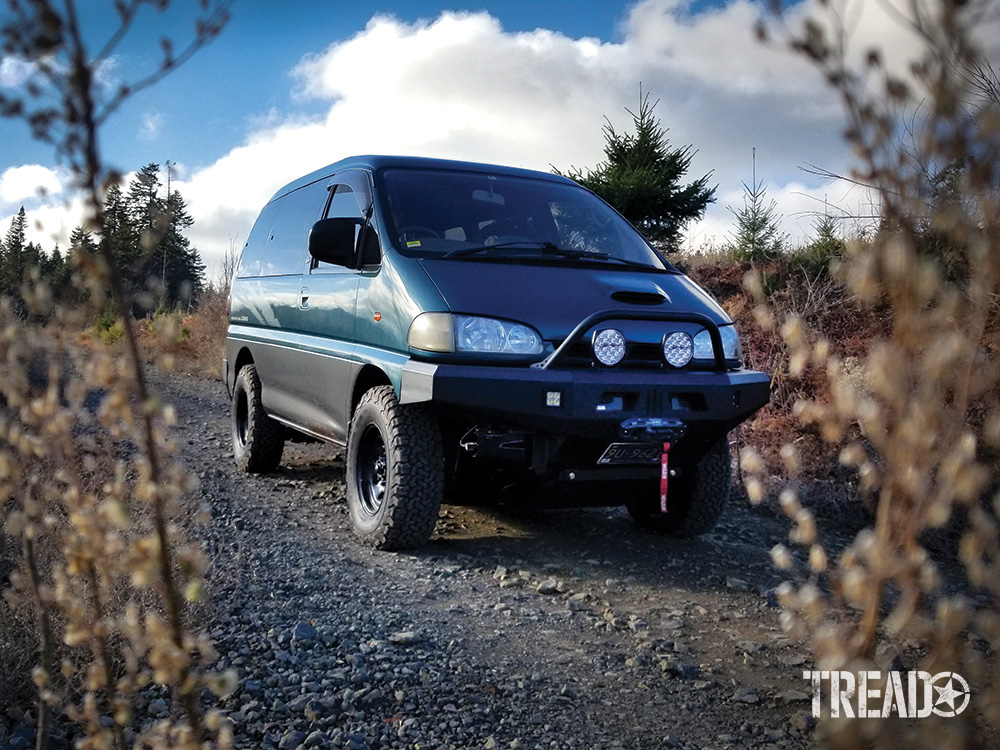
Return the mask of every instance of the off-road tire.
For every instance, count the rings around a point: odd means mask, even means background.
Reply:
[[[233,450],[238,469],[248,473],[266,473],[274,471],[280,463],[285,441],[285,426],[267,416],[262,405],[260,380],[254,365],[246,365],[238,372],[234,386],[231,413]]]
[[[626,508],[638,526],[669,534],[681,538],[692,538],[708,532],[714,528],[722,513],[730,493],[732,477],[731,457],[728,440],[724,435],[692,468],[676,478],[671,479],[668,486],[668,513],[660,512],[658,492],[654,486],[647,485],[626,501]]]
[[[354,530],[365,544],[380,550],[399,550],[419,547],[429,540],[437,520],[444,488],[445,466],[440,429],[426,406],[420,404],[400,405],[391,386],[379,386],[368,391],[362,396],[352,417],[346,452],[346,477],[348,507]]]

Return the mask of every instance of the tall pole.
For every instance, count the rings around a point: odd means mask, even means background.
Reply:
[[[172,169],[173,163],[169,159],[166,161],[167,173],[167,188],[166,205],[167,217],[166,233],[163,239],[166,240],[170,233],[170,228],[172,223],[170,197]],[[162,302],[166,303],[168,289],[167,288],[166,268],[167,264],[167,248],[168,242],[164,241],[163,246],[162,271],[161,279],[162,287]]]

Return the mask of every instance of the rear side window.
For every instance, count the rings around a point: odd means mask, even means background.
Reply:
[[[306,259],[308,255],[308,238],[312,225],[321,218],[328,195],[325,181],[319,181],[298,189],[283,197],[281,208],[272,226],[260,270],[260,276],[269,276],[301,274],[305,269]]]
[[[283,200],[279,199],[268,204],[264,207],[254,224],[241,255],[237,273],[238,278],[256,277],[260,275],[261,266],[267,242],[270,236],[272,224],[280,209]]]

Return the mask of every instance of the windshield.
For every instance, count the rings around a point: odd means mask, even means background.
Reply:
[[[642,236],[624,219],[598,197],[578,186],[551,181],[474,172],[404,169],[390,169],[382,174],[388,209],[389,235],[398,249],[406,255],[418,257],[541,257],[558,262],[588,261],[617,263],[661,269],[666,267]]]

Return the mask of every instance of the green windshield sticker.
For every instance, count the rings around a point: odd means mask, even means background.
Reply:
[[[419,240],[411,240],[406,242],[406,246],[409,247],[420,247],[421,245],[421,241]]]

